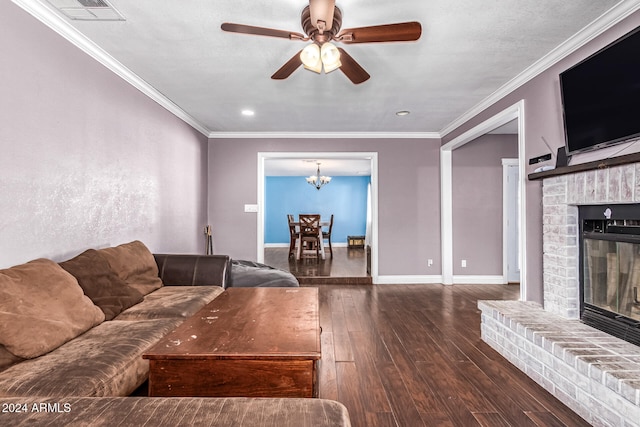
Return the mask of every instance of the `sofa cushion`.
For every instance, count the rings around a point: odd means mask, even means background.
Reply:
[[[24,360],[26,360],[22,358],[18,357],[14,355],[10,352],[2,345],[0,345],[0,372],[9,367],[15,364]]]
[[[33,358],[49,352],[94,326],[104,321],[104,313],[87,298],[74,277],[51,260],[38,259],[30,262],[0,271],[0,343],[14,355],[24,358]]]
[[[144,351],[176,327],[181,321],[177,319],[159,319],[153,320],[130,322],[116,321],[105,322],[51,352],[36,359],[27,360],[11,367],[0,373],[0,396],[48,396],[52,397],[83,396],[91,397],[108,396],[128,396],[148,378],[148,361],[141,357]]]
[[[85,293],[105,314],[105,320],[111,320],[122,311],[143,300],[143,295],[135,289],[129,286],[114,273],[106,259],[94,249],[90,249],[67,261],[60,263],[60,266],[74,276]]]
[[[192,315],[209,302],[223,292],[223,288],[219,286],[163,286],[162,288],[145,296],[143,302],[136,305],[121,313],[116,319],[119,320],[133,320],[159,318],[177,318],[184,319]]]
[[[134,288],[144,295],[162,287],[162,282],[158,274],[158,268],[153,255],[145,245],[139,241],[132,242],[113,247],[98,250],[98,252],[106,258],[113,271],[128,285]]]
[[[28,412],[11,412],[1,414],[5,426],[28,425],[81,426],[104,427],[119,426],[139,426],[242,427],[262,427],[267,426],[290,427],[351,427],[348,411],[344,405],[336,401],[324,399],[286,398],[223,398],[189,397],[183,398],[114,397],[110,398],[70,398],[62,399],[24,398],[13,398],[3,399],[3,404],[26,406]],[[34,404],[36,409],[42,405],[59,410],[44,411],[32,410]]]

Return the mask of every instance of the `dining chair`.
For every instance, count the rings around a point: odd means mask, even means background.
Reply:
[[[299,237],[299,233],[298,224],[295,220],[293,214],[288,214],[287,216],[290,235],[290,239],[289,258],[292,254],[295,256],[296,247],[296,243]]]
[[[305,244],[308,244],[307,249],[311,249],[315,248],[316,256],[319,260],[320,256],[321,235],[320,220],[320,214],[299,214],[300,240],[299,242],[301,254],[302,254],[302,250]]]
[[[322,236],[323,240],[328,240],[329,248],[330,253],[331,251],[331,256],[333,259],[333,254],[331,240],[331,236],[334,219],[334,215],[332,213],[330,217],[330,222],[327,231],[322,230]]]

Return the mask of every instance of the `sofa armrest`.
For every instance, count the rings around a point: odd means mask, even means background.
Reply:
[[[159,275],[164,285],[173,286],[207,286],[216,285],[225,288],[228,286],[230,278],[231,262],[229,256],[225,255],[199,255],[177,254],[153,254],[158,267]]]

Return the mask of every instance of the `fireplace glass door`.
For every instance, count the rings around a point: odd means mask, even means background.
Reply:
[[[584,303],[636,320],[640,320],[640,305],[639,301],[640,285],[640,244],[617,241],[608,239],[604,240],[584,238],[583,280],[583,291]]]

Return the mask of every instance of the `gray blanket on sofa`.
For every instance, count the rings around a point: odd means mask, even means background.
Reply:
[[[298,287],[300,282],[289,272],[272,267],[267,265],[245,260],[231,260],[231,271],[229,287]]]

